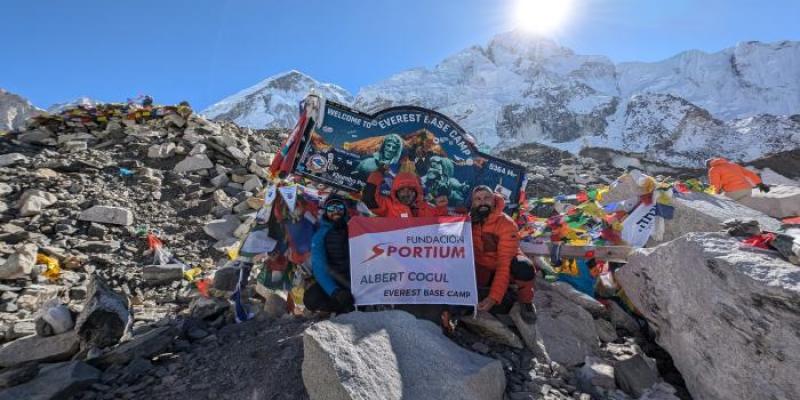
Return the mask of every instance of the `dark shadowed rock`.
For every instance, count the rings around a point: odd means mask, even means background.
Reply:
[[[87,300],[83,309],[76,319],[75,329],[83,342],[101,348],[116,344],[123,335],[132,321],[132,317],[129,311],[127,299],[111,290],[100,277],[93,276],[88,286]]]

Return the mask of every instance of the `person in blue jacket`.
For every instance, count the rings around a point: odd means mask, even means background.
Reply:
[[[339,313],[354,311],[354,299],[350,290],[350,274],[349,251],[347,224],[348,219],[347,208],[343,199],[332,194],[323,205],[324,212],[320,227],[312,237],[311,252],[312,271],[316,282],[304,292],[304,303],[307,308],[312,311]]]

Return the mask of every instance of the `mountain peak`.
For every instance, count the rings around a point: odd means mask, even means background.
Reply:
[[[297,119],[299,102],[312,90],[325,97],[338,102],[348,104],[352,103],[352,95],[342,88],[333,84],[320,82],[297,70],[293,69],[270,76],[254,85],[224,99],[202,111],[203,115],[211,119],[233,121],[241,126],[257,128],[272,128],[293,126]]]
[[[0,88],[0,131],[11,130],[15,130],[23,127],[26,119],[41,111],[32,105],[28,100],[23,97]]]

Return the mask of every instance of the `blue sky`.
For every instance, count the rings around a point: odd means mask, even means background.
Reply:
[[[515,28],[513,13],[515,0],[343,0],[278,1],[274,0],[160,0],[115,1],[5,0],[0,3],[0,31],[4,59],[0,64],[0,87],[22,95],[41,108],[84,95],[107,101],[121,101],[140,94],[151,94],[160,104],[188,100],[199,110],[266,77],[290,69],[300,70],[319,80],[339,84],[355,94],[361,86],[379,81],[407,68],[433,66],[448,55],[475,44],[484,45],[495,35]],[[615,61],[658,61],[690,48],[714,52],[746,40],[800,40],[800,0],[575,0],[568,21],[548,35],[579,53],[607,55]]]

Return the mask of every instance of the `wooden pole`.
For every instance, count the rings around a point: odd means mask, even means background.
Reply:
[[[600,260],[614,262],[627,263],[628,256],[634,250],[628,246],[579,246],[563,245],[561,248],[561,256],[568,258],[584,258],[590,256]],[[550,256],[551,242],[521,242],[520,247],[524,254],[532,257],[541,256]]]

